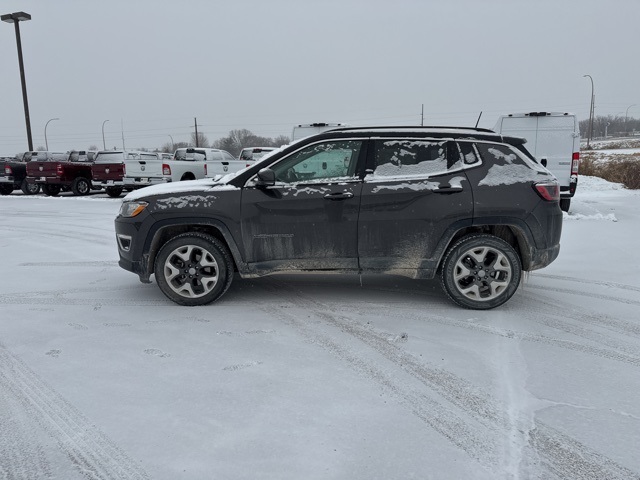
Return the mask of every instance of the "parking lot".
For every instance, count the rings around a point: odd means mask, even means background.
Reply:
[[[222,300],[206,307],[182,308],[167,300],[155,285],[141,284],[136,276],[119,268],[113,223],[121,201],[100,193],[81,198],[64,193],[56,198],[15,194],[1,199],[0,236],[5,267],[0,292],[0,472],[7,478],[299,479],[328,478],[404,478],[473,479],[520,478],[630,479],[639,477],[640,411],[637,400],[640,389],[640,323],[637,318],[640,297],[637,213],[640,195],[585,178],[565,219],[560,257],[549,267],[531,274],[508,304],[487,312],[464,310],[450,303],[437,282],[391,276],[283,275],[250,280],[235,279]]]

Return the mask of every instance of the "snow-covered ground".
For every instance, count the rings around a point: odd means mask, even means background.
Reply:
[[[417,281],[391,276],[284,275],[252,280],[235,279],[228,293],[216,304],[195,308],[179,307],[166,300],[155,284],[147,285],[118,267],[113,221],[121,201],[98,194],[83,198],[10,195],[0,198],[0,244],[3,261],[0,295],[0,479],[260,479],[640,479],[640,220],[640,194],[595,178],[583,177],[564,223],[560,257],[549,267],[531,274],[508,304],[488,312],[462,310],[448,301],[436,281]]]

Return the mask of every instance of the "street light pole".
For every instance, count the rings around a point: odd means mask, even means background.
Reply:
[[[628,112],[630,108],[636,106],[635,104],[634,104],[627,107],[625,115],[625,136],[627,133],[627,126],[628,116]]]
[[[592,89],[591,92],[591,104],[590,109],[589,130],[587,144],[587,149],[590,149],[590,142],[592,137],[593,129],[594,103],[595,99],[594,94],[594,85],[592,77],[589,75],[583,75],[583,77],[589,77],[591,84]]]
[[[104,131],[104,127],[105,123],[109,121],[110,120],[104,120],[102,124],[102,128],[103,146],[103,150],[106,150],[106,145]]]
[[[24,70],[19,23],[21,21],[26,21],[31,19],[31,15],[24,12],[14,12],[14,13],[2,15],[0,18],[1,21],[9,23],[14,23],[15,29],[18,56],[21,78],[23,101],[25,114],[25,118],[29,151],[33,151],[33,144],[31,130],[30,120],[27,96],[26,84]]]
[[[46,151],[50,150],[48,149],[47,132],[47,127],[50,121],[59,120],[59,118],[53,118],[51,119],[50,119],[46,122],[44,131],[45,141],[45,145]]]
[[[175,144],[173,139],[171,135],[167,135],[169,136],[171,140],[172,150],[176,151],[175,150]]]

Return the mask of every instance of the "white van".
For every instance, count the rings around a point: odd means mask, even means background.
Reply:
[[[575,114],[554,112],[532,112],[528,113],[517,113],[500,116],[494,129],[498,133],[509,136],[522,137],[527,140],[525,147],[535,158],[556,176],[560,184],[561,192],[560,206],[563,211],[569,211],[571,198],[575,193],[578,180],[578,175],[580,144],[579,123]]]
[[[347,127],[350,125],[339,123],[312,123],[310,124],[302,124],[294,126],[292,134],[292,142],[302,138],[336,128],[343,127]]]

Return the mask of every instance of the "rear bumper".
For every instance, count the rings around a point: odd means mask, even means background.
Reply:
[[[104,181],[93,180],[93,184],[104,188],[113,187],[120,187],[124,186],[124,182],[120,180],[102,180]]]
[[[123,181],[123,186],[131,188],[142,188],[148,186],[167,183],[171,181],[170,179],[165,177],[157,178],[134,177],[128,178],[125,177]]]

